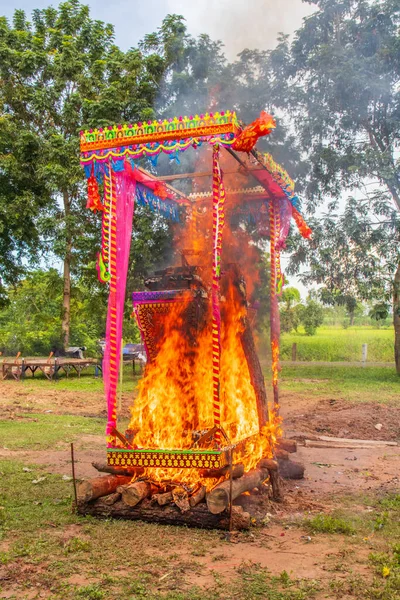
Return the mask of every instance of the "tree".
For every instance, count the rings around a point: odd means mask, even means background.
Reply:
[[[61,349],[63,345],[62,324],[62,309],[63,279],[55,268],[44,271],[40,270],[32,271],[17,284],[8,290],[9,306],[0,313],[0,349],[10,354],[15,354],[20,351],[27,355],[48,355],[50,350]],[[73,345],[86,346],[90,354],[95,354],[97,349],[97,341],[104,333],[105,324],[106,306],[104,302],[100,301],[98,295],[87,289],[81,282],[72,286],[73,295],[71,301],[72,326],[71,341]]]
[[[300,304],[301,298],[298,288],[288,286],[290,287],[284,287],[280,299],[279,298],[280,303],[285,305],[280,310],[280,317],[281,331],[289,333],[294,329],[296,332],[301,320],[300,315],[302,305]]]
[[[315,335],[317,328],[321,326],[323,322],[324,318],[324,314],[322,306],[317,302],[309,297],[306,304],[301,312],[301,321],[304,327],[306,334],[310,336]]]
[[[41,242],[38,227],[38,218],[42,207],[46,205],[48,198],[42,184],[35,176],[35,165],[39,155],[39,145],[34,135],[29,132],[20,133],[17,127],[8,117],[0,103],[0,307],[7,303],[6,286],[15,283],[24,271],[23,264],[33,263],[38,259]]]
[[[400,230],[398,217],[400,210],[400,184],[398,151],[400,140],[400,39],[399,35],[400,13],[400,0],[313,0],[319,10],[304,21],[291,45],[286,37],[270,55],[269,61],[276,77],[280,76],[281,84],[275,88],[274,102],[289,115],[296,129],[301,150],[310,168],[304,170],[303,189],[310,211],[328,199],[331,216],[325,218],[315,238],[324,243],[316,264],[312,265],[308,277],[317,282],[326,276],[336,280],[335,287],[344,294],[347,286],[352,286],[359,296],[364,297],[367,286],[379,289],[377,299],[390,292],[393,309],[396,367],[400,374]],[[345,226],[341,217],[333,218],[339,199],[352,190],[357,190],[355,197],[349,201],[346,212],[352,219],[352,230],[346,229],[347,240],[353,242],[343,257],[335,244],[339,238],[339,248],[345,248],[340,238]],[[303,256],[297,253],[297,265],[307,262],[311,254],[303,250]],[[361,215],[355,206],[359,203],[365,213],[359,225],[353,217]],[[372,248],[378,249],[381,243],[380,259],[375,256]],[[366,243],[371,245],[371,252],[363,252]],[[390,230],[391,240],[386,233],[386,227]],[[390,278],[390,291],[387,285]]]
[[[34,11],[30,23],[22,10],[15,11],[12,27],[5,18],[0,18],[0,72],[3,115],[20,140],[30,138],[35,142],[35,169],[29,172],[34,190],[41,186],[44,199],[48,193],[52,201],[42,213],[45,233],[55,254],[62,258],[64,264],[63,285],[63,314],[62,325],[64,344],[69,344],[70,328],[71,274],[79,261],[87,230],[96,227],[93,217],[84,210],[85,196],[83,171],[79,163],[79,130],[113,122],[142,120],[154,117],[153,105],[166,64],[165,59],[154,53],[143,54],[138,48],[124,53],[114,43],[114,34],[112,25],[90,19],[89,6],[81,5],[78,0],[62,2],[58,7]],[[17,162],[19,157],[15,146],[9,149]]]

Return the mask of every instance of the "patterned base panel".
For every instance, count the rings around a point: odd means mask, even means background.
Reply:
[[[186,450],[142,450],[107,449],[107,461],[109,466],[130,467],[149,467],[172,468],[188,468],[211,469],[218,469],[223,467],[228,464],[228,451],[225,449],[212,451],[200,450],[196,451]]]

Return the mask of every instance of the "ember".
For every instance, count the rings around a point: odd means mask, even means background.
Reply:
[[[284,282],[280,267],[280,254],[293,216],[303,235],[309,235],[310,231],[301,216],[293,182],[269,155],[263,156],[252,150],[259,136],[269,133],[276,126],[273,118],[265,113],[247,128],[241,129],[235,114],[228,111],[135,126],[125,126],[108,130],[107,143],[98,131],[81,133],[82,162],[89,178],[90,198],[94,197],[94,175],[103,180],[104,204],[97,198],[88,202],[103,213],[103,236],[98,268],[101,278],[110,285],[104,370],[105,388],[108,405],[108,472],[115,473],[115,479],[108,478],[106,499],[99,498],[88,509],[86,484],[83,511],[92,514],[120,514],[126,517],[209,526],[227,526],[225,511],[230,508],[230,525],[235,517],[243,528],[250,519],[232,508],[233,499],[261,484],[269,478],[275,499],[280,494],[275,455],[276,440],[281,436],[278,387],[279,353],[279,317],[277,298]],[[117,429],[116,394],[133,206],[135,200],[178,222],[175,243],[181,263],[154,274],[146,283],[147,291],[133,293],[134,311],[147,353],[148,363],[131,410],[131,420],[125,436]],[[271,250],[271,334],[273,403],[268,407],[264,380],[252,333],[250,296],[258,277],[256,247],[241,218],[244,213],[251,216],[260,233],[269,235]],[[155,176],[131,164],[131,158],[200,148],[204,144],[201,161],[211,170],[201,185],[197,181],[190,196],[178,190]],[[131,483],[117,484],[123,471],[133,476]],[[196,180],[196,173],[176,177]],[[253,153],[238,156],[232,149]],[[192,517],[178,518],[179,514],[193,513]],[[210,516],[204,514],[204,500]]]

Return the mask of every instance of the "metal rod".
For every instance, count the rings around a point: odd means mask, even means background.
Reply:
[[[77,505],[77,490],[76,485],[75,468],[74,449],[74,445],[75,444],[71,443],[71,464],[72,470],[73,486],[74,490],[75,508]]]

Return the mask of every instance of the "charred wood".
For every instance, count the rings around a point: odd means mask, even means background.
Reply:
[[[226,511],[216,515],[210,513],[204,503],[200,503],[189,511],[183,513],[174,505],[159,506],[153,503],[149,499],[145,499],[138,505],[134,507],[127,505],[121,500],[111,505],[105,503],[103,497],[92,502],[78,502],[77,510],[80,515],[88,515],[106,518],[115,518],[131,520],[141,520],[147,522],[172,525],[185,525],[191,527],[197,527],[207,529],[229,529],[229,515]],[[236,530],[250,529],[250,515],[238,506],[234,506],[232,513],[232,527]]]
[[[206,478],[218,479],[228,474],[229,474],[229,465],[227,465],[220,469],[209,469],[201,471],[200,472],[201,477]],[[239,463],[232,466],[232,479],[236,479],[244,475],[244,467],[243,463]]]
[[[134,477],[132,476],[143,474],[144,469],[140,467],[137,468],[129,467],[126,468],[113,466],[108,464],[94,461],[92,465],[97,471],[116,475],[127,476]]]
[[[172,494],[173,500],[176,505],[182,512],[186,512],[190,510],[189,495],[187,491],[181,486],[177,486],[172,490]]]

